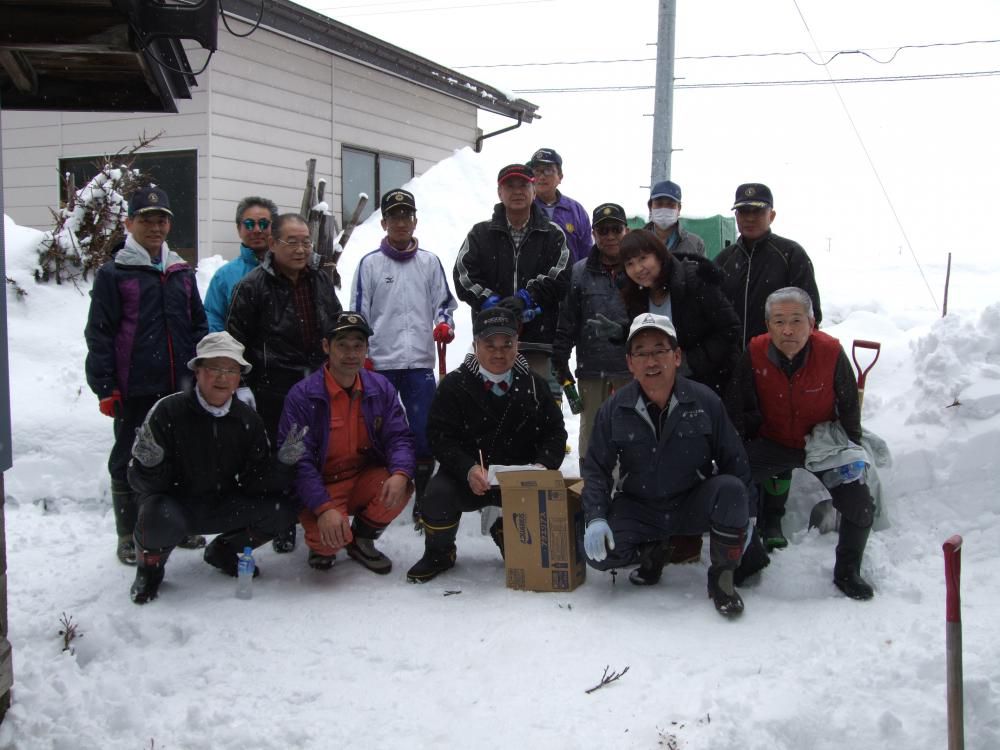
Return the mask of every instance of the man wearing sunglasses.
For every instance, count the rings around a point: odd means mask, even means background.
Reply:
[[[742,323],[742,347],[745,351],[750,339],[767,332],[764,310],[767,297],[776,290],[792,286],[804,289],[811,298],[817,329],[822,319],[819,294],[811,261],[803,247],[792,240],[774,234],[770,227],[776,216],[771,190],[765,185],[758,183],[748,183],[738,186],[733,207],[740,235],[736,242],[723,250],[714,260],[726,276],[723,287]]]
[[[542,148],[535,152],[527,165],[531,168],[535,178],[535,203],[549,218],[564,230],[568,247],[571,253],[570,265],[587,258],[591,248],[591,225],[585,209],[580,203],[561,193],[558,188],[563,179],[562,158],[554,149]]]
[[[705,256],[705,247],[702,238],[681,228],[680,221],[682,190],[677,183],[668,180],[659,182],[652,187],[647,205],[651,220],[642,228],[653,232],[665,245],[672,254],[684,253]]]
[[[599,407],[615,391],[626,385],[632,379],[626,364],[623,336],[614,341],[600,334],[586,322],[596,319],[599,314],[621,323],[623,330],[628,319],[626,308],[617,283],[621,270],[619,255],[621,241],[628,232],[625,211],[619,204],[603,203],[594,210],[592,224],[595,243],[587,258],[573,264],[569,290],[561,305],[556,337],[553,346],[553,367],[560,384],[577,383],[583,405],[579,428],[579,454],[582,461],[586,455],[590,434]],[[575,346],[576,350],[576,382],[569,367],[569,356]]]
[[[730,618],[743,612],[743,601],[734,588],[734,577],[742,556],[752,498],[756,497],[743,444],[717,395],[708,387],[677,374],[682,358],[674,326],[668,317],[646,312],[633,320],[626,344],[628,367],[635,380],[613,395],[599,410],[582,472],[585,482],[582,500],[586,522],[584,545],[591,566],[601,571],[639,564],[628,578],[635,585],[648,586],[658,583],[670,554],[671,536],[710,534],[710,565],[708,573],[708,592],[718,612]],[[620,480],[616,487],[611,474],[618,464]]]
[[[241,242],[239,255],[217,269],[211,280],[205,299],[205,306],[210,332],[225,331],[225,324],[233,290],[240,280],[259,265],[267,251],[272,222],[278,214],[277,206],[269,199],[256,196],[248,196],[241,200],[236,209],[236,227]]]
[[[268,250],[259,266],[246,275],[235,288],[226,324],[227,330],[246,347],[246,355],[253,367],[247,378],[272,445],[276,445],[277,430],[286,395],[293,385],[319,368],[326,360],[321,337],[342,309],[332,281],[318,266],[319,257],[314,254],[309,228],[305,218],[298,214],[290,213],[276,216],[272,224]],[[275,538],[273,546],[276,552],[290,552],[295,546],[295,527]]]

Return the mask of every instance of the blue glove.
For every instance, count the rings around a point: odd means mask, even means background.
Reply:
[[[513,295],[523,301],[525,311],[536,308],[536,306],[529,292],[525,289],[520,289]]]
[[[487,298],[481,307],[481,310],[487,310],[497,305],[501,298],[499,295],[495,294]]]
[[[584,546],[587,556],[594,561],[603,561],[607,556],[607,549],[613,550],[615,546],[612,532],[604,519],[599,518],[591,521],[586,528],[584,540]]]

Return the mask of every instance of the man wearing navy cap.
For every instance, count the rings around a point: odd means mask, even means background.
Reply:
[[[591,247],[591,225],[586,211],[580,203],[561,193],[558,188],[563,179],[562,158],[554,149],[542,148],[534,153],[527,164],[532,170],[535,181],[535,203],[547,216],[564,230],[571,255],[571,264],[588,257]]]
[[[100,412],[114,419],[114,442],[108,464],[118,540],[116,555],[122,563],[135,566],[137,559],[133,536],[137,515],[136,498],[127,480],[127,469],[134,435],[153,405],[161,398],[191,386],[191,374],[185,364],[194,356],[196,345],[208,331],[206,315],[192,268],[166,245],[173,215],[167,193],[155,185],[138,188],[130,198],[124,246],[95,275],[85,336],[88,348],[85,368],[88,384],[98,397]],[[205,545],[204,537],[194,536],[184,539],[180,546],[193,547]]]
[[[697,235],[689,233],[680,226],[679,220],[682,204],[682,188],[676,183],[668,180],[658,182],[652,187],[647,205],[650,212],[650,220],[643,228],[653,232],[666,246],[671,253],[690,253],[704,256],[705,252],[704,240]]]
[[[551,357],[560,304],[569,283],[570,254],[564,231],[534,203],[534,177],[531,169],[523,164],[510,164],[500,170],[497,177],[499,202],[495,205],[492,218],[475,225],[469,233],[456,258],[453,274],[457,296],[472,307],[473,319],[482,310],[501,305],[515,312],[523,326],[518,339],[519,350],[534,371],[546,378],[554,398],[561,399],[561,388],[551,373]]]
[[[736,242],[723,250],[714,260],[724,273],[723,290],[732,303],[742,323],[742,345],[744,350],[751,338],[767,332],[764,310],[766,298],[773,292],[785,287],[799,287],[811,297],[816,326],[822,321],[820,298],[811,261],[802,246],[792,240],[774,234],[770,228],[776,216],[771,190],[765,185],[758,183],[745,183],[737,188],[733,209],[740,235]]]

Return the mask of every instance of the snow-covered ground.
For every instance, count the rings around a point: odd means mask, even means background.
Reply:
[[[308,569],[303,545],[286,557],[261,548],[253,600],[236,600],[234,582],[202,563],[200,553],[178,550],[171,558],[159,600],[140,608],[126,595],[135,571],[117,563],[105,462],[112,432],[85,383],[83,327],[88,305],[87,289],[33,283],[32,231],[7,222],[7,273],[29,293],[21,300],[8,290],[15,466],[5,477],[10,636],[15,668],[14,702],[0,730],[0,749],[355,748],[536,748],[936,749],[946,746],[943,542],[953,532],[964,535],[963,597],[967,747],[1000,748],[1000,646],[996,637],[1000,603],[995,567],[1000,559],[997,463],[1000,447],[1000,266],[990,247],[956,248],[949,317],[941,319],[912,260],[896,253],[813,252],[829,331],[848,347],[855,338],[881,341],[881,357],[869,377],[864,406],[865,424],[889,442],[895,463],[884,473],[887,528],[873,535],[862,569],[878,591],[872,602],[847,601],[831,584],[835,537],[805,531],[807,515],[824,490],[809,477],[796,476],[788,524],[792,545],[776,555],[758,584],[743,590],[747,612],[735,623],[719,618],[705,595],[705,564],[668,568],[661,585],[647,590],[590,570],[586,584],[568,595],[505,590],[502,561],[474,515],[462,522],[457,568],[423,587],[405,583],[405,571],[420,555],[422,539],[402,520],[388,530],[380,544],[396,563],[391,576],[377,577],[345,558],[327,575]],[[465,150],[410,183],[419,205],[418,237],[448,268],[471,223],[488,217],[495,198],[495,164]],[[375,247],[382,232],[374,218],[354,234],[342,266],[348,280],[361,253]],[[456,366],[470,339],[468,311],[463,307],[448,364]],[[61,613],[72,616],[82,635],[66,653],[59,635]],[[588,695],[606,668],[629,672],[612,685]],[[944,269],[923,269],[940,302]],[[203,291],[221,259],[207,259],[198,274]],[[577,421],[566,412],[571,441],[576,442]],[[563,466],[576,467],[575,451]]]

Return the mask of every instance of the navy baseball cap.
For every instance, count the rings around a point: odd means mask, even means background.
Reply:
[[[545,148],[541,148],[534,153],[528,163],[529,166],[533,166],[536,164],[553,164],[561,168],[563,162],[561,156],[553,149]]]
[[[657,198],[667,198],[679,203],[682,202],[682,192],[680,186],[670,180],[658,182],[652,186],[650,194],[649,202]]]
[[[745,206],[757,208],[773,207],[773,199],[771,191],[766,185],[758,183],[746,183],[737,187],[733,209]]]
[[[137,189],[132,195],[129,201],[128,214],[130,218],[138,214],[149,213],[158,211],[173,216],[170,206],[169,198],[166,192],[155,186],[145,186]]]
[[[473,333],[475,338],[486,338],[493,335],[500,334],[511,336],[517,336],[518,323],[516,314],[511,310],[505,307],[494,306],[488,309],[480,311],[474,320]]]
[[[393,209],[401,207],[416,212],[415,198],[411,192],[401,189],[395,189],[383,195],[381,202],[381,212],[383,216]]]
[[[343,311],[338,313],[328,327],[324,337],[329,340],[333,340],[340,335],[352,331],[356,331],[362,333],[368,339],[374,334],[366,319],[361,313],[353,311]]]
[[[616,221],[621,223],[627,225],[627,218],[624,210],[620,205],[612,203],[603,203],[594,209],[592,219],[592,226],[596,227],[601,223],[607,221]]]

